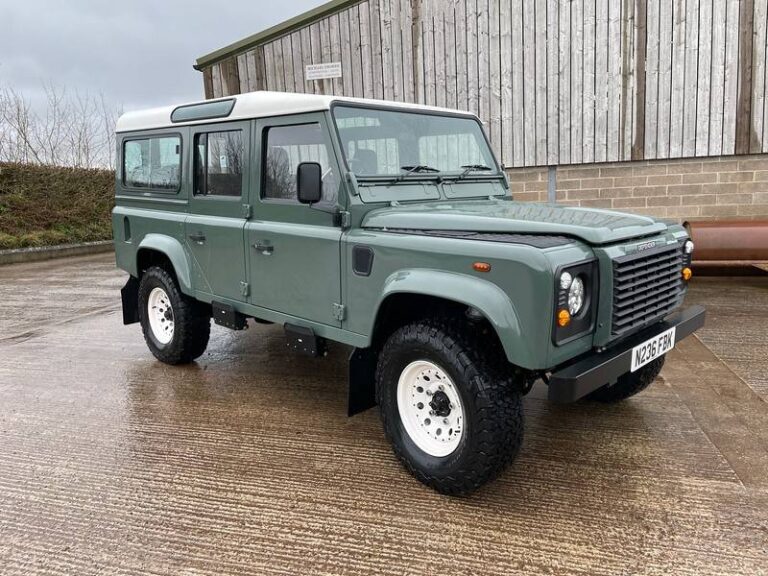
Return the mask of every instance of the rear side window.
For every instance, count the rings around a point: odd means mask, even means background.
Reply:
[[[123,145],[123,186],[130,188],[167,191],[177,191],[180,186],[181,160],[181,137],[176,135],[126,140]]]
[[[195,184],[194,189],[196,195],[209,195],[239,197],[242,193],[243,165],[243,139],[241,130],[202,133],[195,136]]]

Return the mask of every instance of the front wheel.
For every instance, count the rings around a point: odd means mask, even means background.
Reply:
[[[480,352],[483,343],[468,341],[461,329],[441,320],[433,319],[410,324],[395,331],[384,345],[378,360],[376,379],[377,399],[385,432],[395,453],[410,473],[423,483],[442,493],[454,495],[469,494],[500,474],[517,455],[523,439],[523,417],[520,387],[516,385],[511,370],[504,370],[487,355]]]
[[[170,364],[181,364],[190,362],[202,355],[207,346],[210,332],[210,315],[202,304],[182,293],[173,277],[164,269],[159,267],[152,267],[144,272],[140,281],[138,294],[139,318],[146,343],[152,353],[158,360]]]

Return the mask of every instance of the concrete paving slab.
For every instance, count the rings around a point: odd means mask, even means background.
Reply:
[[[720,358],[726,362],[763,400],[768,401],[768,276],[732,279],[716,277],[708,278],[698,278],[692,283],[687,302],[701,304],[707,306],[707,319],[705,327],[697,333],[701,341]]]
[[[210,347],[197,364],[174,368],[157,363],[145,348],[138,326],[123,327],[116,304],[123,277],[106,258],[86,262],[98,279],[68,261],[1,277],[2,295],[30,303],[30,317],[4,306],[0,310],[0,330],[24,330],[27,323],[37,326],[30,337],[0,340],[0,573],[4,575],[67,574],[399,574],[748,575],[768,574],[768,492],[759,475],[766,476],[762,398],[734,369],[698,341],[688,341],[671,354],[661,378],[644,393],[617,407],[584,402],[563,406],[549,404],[542,384],[524,399],[527,431],[520,458],[499,480],[468,499],[447,498],[428,490],[405,473],[384,440],[376,410],[346,419],[345,347],[332,345],[328,359],[311,359],[287,354],[280,327],[257,326],[239,334],[215,327]],[[709,299],[705,287],[698,299]]]

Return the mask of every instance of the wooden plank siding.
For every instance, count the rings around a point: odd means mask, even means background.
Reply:
[[[509,167],[591,163],[635,159],[664,159],[768,152],[768,0],[361,0],[286,30],[201,68],[206,99],[255,90],[268,90],[342,95],[422,103],[466,110],[478,114],[501,161]],[[307,82],[304,71],[308,63],[341,62],[342,78]]]

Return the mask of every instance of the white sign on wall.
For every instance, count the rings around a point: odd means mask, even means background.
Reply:
[[[340,78],[342,75],[342,69],[341,62],[331,62],[327,63],[315,64],[305,66],[305,78],[309,81],[336,78]]]

